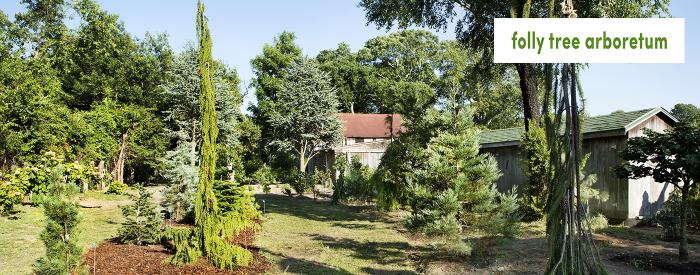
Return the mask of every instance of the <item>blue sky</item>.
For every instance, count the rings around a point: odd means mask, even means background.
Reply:
[[[296,1],[274,1],[270,0],[240,1],[206,0],[206,11],[213,39],[213,50],[215,57],[236,68],[244,83],[249,83],[252,76],[249,60],[261,52],[264,43],[270,43],[275,35],[285,30],[296,32],[297,42],[307,56],[315,56],[320,50],[334,48],[341,42],[347,42],[353,50],[359,49],[367,39],[387,33],[371,25],[367,26],[362,8],[357,7],[357,1],[300,0]],[[700,0],[672,0],[671,9],[672,16],[686,18],[686,62],[682,64],[591,64],[581,77],[590,115],[606,114],[616,110],[633,110],[661,106],[669,109],[676,103],[690,103],[700,106],[700,90],[696,81],[700,76],[700,54],[697,50],[700,44],[700,17],[697,13],[700,8]],[[173,47],[177,52],[189,41],[193,41],[195,37],[194,21],[197,1],[151,0],[147,1],[127,0],[101,0],[101,5],[110,12],[118,14],[129,32],[140,38],[147,32],[168,34]],[[0,4],[0,9],[11,16],[22,9],[17,0],[3,0]],[[443,39],[454,39],[454,30],[436,33]]]

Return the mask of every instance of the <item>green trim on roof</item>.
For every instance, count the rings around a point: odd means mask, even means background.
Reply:
[[[582,134],[590,134],[604,132],[612,132],[617,131],[621,133],[625,133],[639,124],[655,115],[662,113],[674,122],[678,122],[676,118],[662,107],[626,112],[619,112],[606,115],[591,117],[584,120]],[[480,134],[480,144],[504,143],[511,142],[518,142],[524,132],[524,127],[517,127],[495,130],[485,131]]]

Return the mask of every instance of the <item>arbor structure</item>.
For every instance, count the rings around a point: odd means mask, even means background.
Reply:
[[[327,73],[323,72],[313,60],[304,59],[291,66],[284,78],[283,89],[277,94],[277,109],[270,115],[269,123],[272,127],[272,145],[282,150],[293,151],[297,158],[299,171],[304,172],[309,161],[322,150],[327,149],[341,141],[342,135],[342,126],[336,114],[338,103],[334,88],[330,84]]]
[[[633,138],[627,141],[627,146],[622,152],[622,158],[627,162],[618,169],[622,176],[636,178],[652,176],[656,182],[672,184],[681,194],[679,260],[684,261],[688,260],[688,249],[687,230],[689,207],[688,200],[691,189],[700,179],[700,127],[689,123],[680,123],[673,128],[669,129],[664,133],[660,133],[645,129],[645,136]]]

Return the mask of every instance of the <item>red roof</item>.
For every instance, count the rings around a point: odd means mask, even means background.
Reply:
[[[344,135],[346,138],[351,137],[374,138],[386,138],[398,135],[402,131],[401,124],[402,120],[400,114],[369,114],[347,113],[339,113],[339,117],[344,126]]]

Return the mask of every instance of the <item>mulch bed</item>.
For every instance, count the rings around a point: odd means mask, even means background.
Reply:
[[[634,266],[635,268],[650,271],[662,271],[683,274],[700,274],[700,263],[691,258],[688,262],[679,262],[677,259],[677,254],[665,253],[655,253],[633,252],[621,252],[611,257],[611,260],[625,263]]]
[[[259,249],[253,245],[255,231],[246,229],[242,231],[228,242],[243,246],[250,250],[254,256],[253,262],[247,267],[243,267],[233,271],[219,269],[211,265],[209,261],[202,257],[194,264],[181,267],[164,263],[166,259],[175,253],[162,245],[155,245],[141,246],[125,244],[119,244],[110,240],[105,241],[99,244],[96,249],[96,265],[97,273],[94,273],[93,266],[93,255],[95,255],[95,250],[91,249],[84,254],[84,264],[89,267],[90,274],[262,274],[272,266],[267,259],[259,253]]]

